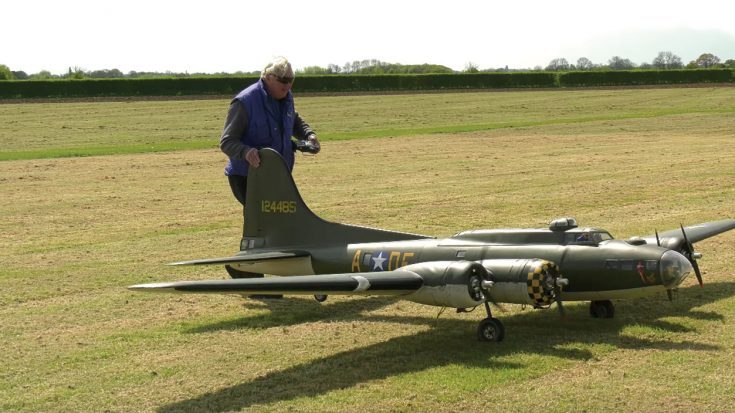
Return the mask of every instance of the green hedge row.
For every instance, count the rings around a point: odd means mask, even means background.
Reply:
[[[215,95],[233,95],[257,80],[256,77],[225,77],[126,79],[45,80],[41,81],[0,81],[0,98],[52,98],[75,97],[138,96]],[[479,74],[394,75],[348,75],[298,76],[294,87],[296,92],[349,92],[372,91],[464,89],[555,87],[556,75],[552,73],[483,73]]]
[[[550,72],[524,72],[502,73],[396,75],[346,75],[298,76],[294,88],[295,93],[326,92],[394,91],[406,90],[411,91],[463,89],[538,88],[631,85],[655,85],[666,84],[735,82],[735,71],[728,69],[708,70],[628,71],[593,71],[560,73]],[[49,80],[39,81],[0,81],[0,99],[25,98],[57,98],[80,97],[210,95],[233,95],[259,79],[252,77],[202,77],[180,78],[125,79]]]
[[[637,71],[584,71],[561,73],[559,77],[559,86],[564,87],[609,86],[634,85],[688,84],[701,83],[720,83],[735,82],[735,71],[728,69],[700,69],[696,70],[645,70]]]
[[[406,75],[341,75],[307,76],[297,77],[294,90],[300,92],[336,92],[387,91],[407,90],[411,91],[455,89],[527,88],[556,87],[556,74],[546,72],[535,72],[533,73],[487,73],[465,74],[428,74]]]
[[[233,95],[258,79],[257,77],[234,77],[218,78],[214,77],[127,79],[44,80],[0,81],[0,98],[59,98],[82,97],[135,96],[166,96],[189,95]]]

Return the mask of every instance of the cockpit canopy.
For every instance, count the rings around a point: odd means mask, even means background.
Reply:
[[[572,244],[589,245],[596,245],[604,241],[612,240],[613,238],[607,231],[593,228],[585,228],[580,230],[566,231],[564,235],[564,243],[568,245]]]

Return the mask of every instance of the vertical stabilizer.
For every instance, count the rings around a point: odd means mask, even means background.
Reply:
[[[357,242],[374,242],[429,238],[425,236],[330,222],[321,219],[308,208],[301,197],[285,162],[277,152],[268,148],[259,150],[261,162],[258,168],[249,167],[248,177],[244,233],[241,249],[262,248],[301,248],[311,245],[343,244]]]

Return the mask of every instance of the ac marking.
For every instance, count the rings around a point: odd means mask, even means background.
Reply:
[[[388,253],[384,251],[380,251],[372,256],[368,271],[391,271],[405,266],[411,264],[412,259],[416,253],[410,252],[392,251]],[[353,257],[351,269],[352,272],[362,272],[361,263],[362,250],[357,249]],[[386,253],[389,257],[385,257]],[[386,266],[386,260],[387,262],[387,269]]]
[[[261,200],[261,212],[266,213],[287,213],[292,214],[296,212],[296,201],[283,201]]]
[[[381,251],[377,256],[373,257],[374,265],[372,269],[374,271],[378,270],[383,271],[384,271],[383,264],[386,260],[386,258],[383,258],[383,252]]]

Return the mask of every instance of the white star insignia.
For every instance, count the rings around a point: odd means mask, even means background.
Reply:
[[[377,270],[378,269],[382,271],[384,270],[383,266],[383,262],[387,260],[381,256],[383,256],[383,252],[380,252],[377,256],[373,257],[374,263],[373,271]]]

